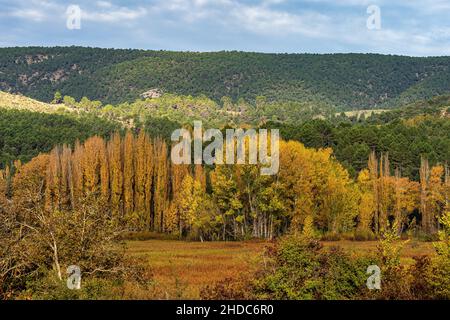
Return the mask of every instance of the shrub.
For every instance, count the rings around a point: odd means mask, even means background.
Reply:
[[[155,288],[153,280],[153,275],[143,260],[135,258],[128,258],[124,263],[125,268],[120,273],[94,274],[82,274],[81,282],[81,286],[79,290],[68,289],[66,279],[60,280],[53,270],[41,269],[32,276],[27,277],[26,288],[15,297],[19,299],[49,300],[105,300],[128,299],[149,299],[157,297],[162,297]]]
[[[435,298],[440,299],[450,299],[450,210],[447,210],[440,219],[440,222],[442,226],[442,230],[438,234],[439,240],[433,244],[437,253],[437,257],[433,261],[433,265],[430,280],[430,284]]]
[[[212,285],[207,286],[201,289],[200,297],[205,300],[251,300],[256,298],[253,292],[254,288],[253,287],[251,275],[242,275],[236,279],[232,278],[227,278],[216,283]]]
[[[431,272],[432,268],[432,261],[430,257],[426,256],[418,256],[413,258],[415,261],[414,265],[410,268],[411,283],[410,287],[411,295],[417,299],[424,300],[433,298],[432,289],[430,281]]]
[[[374,259],[366,257],[352,257],[337,247],[326,250],[316,241],[306,241],[294,236],[290,236],[281,241],[273,254],[273,263],[266,276],[259,280],[256,289],[259,297],[274,299],[349,299],[359,297],[366,288],[366,268],[373,263]]]

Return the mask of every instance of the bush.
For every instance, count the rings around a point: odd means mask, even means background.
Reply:
[[[160,298],[164,296],[156,289],[152,273],[146,264],[144,260],[135,258],[127,258],[124,262],[125,269],[118,273],[81,274],[81,286],[79,290],[70,289],[68,288],[66,279],[60,280],[53,270],[40,269],[33,276],[29,276],[26,282],[26,289],[19,293],[15,298],[20,299],[49,300],[105,300],[128,299],[145,299]]]
[[[251,275],[242,275],[237,279],[229,278],[219,281],[213,285],[207,286],[201,289],[200,295],[201,299],[208,300],[251,300],[256,298],[253,292],[254,288],[252,282]]]
[[[450,299],[450,210],[447,210],[440,219],[442,227],[438,234],[438,241],[433,244],[435,248],[437,255],[433,262],[433,267],[430,278],[430,284],[435,298],[442,299]]]
[[[432,299],[439,299],[450,300],[450,260],[444,260],[437,257],[433,262],[432,269],[428,278],[430,287],[432,292]]]
[[[28,216],[20,216],[21,207],[4,208],[0,213],[0,219],[3,223],[0,229],[0,297],[4,299],[13,299],[18,296],[39,299],[111,299],[124,296],[121,287],[126,283],[132,283],[137,286],[147,286],[152,283],[152,277],[145,262],[127,256],[123,242],[117,240],[117,236],[120,232],[109,220],[107,211],[100,201],[86,196],[74,209],[61,211],[45,210],[39,206],[33,207]],[[82,273],[83,290],[68,290],[66,283],[66,268],[71,265],[78,265]],[[26,224],[27,228],[21,226]]]
[[[431,299],[433,298],[431,285],[430,284],[430,280],[432,265],[432,260],[427,256],[418,256],[412,258],[416,261],[410,270],[411,280],[410,290],[412,296],[420,300]]]
[[[374,259],[363,257],[353,258],[338,248],[326,250],[316,241],[308,241],[293,235],[282,240],[273,252],[271,258],[272,264],[267,270],[267,274],[258,281],[256,288],[259,297],[273,299],[351,299],[360,296],[362,291],[367,290],[365,283],[367,278],[366,271],[368,266],[373,264]]]

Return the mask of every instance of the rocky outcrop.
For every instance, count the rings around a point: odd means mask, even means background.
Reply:
[[[159,89],[155,88],[147,91],[141,94],[140,97],[144,99],[151,99],[158,98],[162,96],[162,91]]]

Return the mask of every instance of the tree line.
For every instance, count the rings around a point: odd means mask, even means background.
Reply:
[[[376,153],[371,152],[367,167],[359,173],[357,179],[352,179],[348,172],[334,157],[331,149],[311,149],[296,141],[280,141],[280,171],[275,176],[261,176],[258,165],[220,165],[214,166],[192,165],[173,165],[170,160],[170,146],[161,138],[150,138],[142,129],[137,136],[129,132],[122,136],[116,132],[108,141],[98,136],[91,137],[82,144],[77,142],[73,148],[67,145],[57,146],[49,154],[41,154],[24,165],[19,161],[1,171],[1,194],[17,207],[26,207],[31,210],[36,206],[47,212],[64,212],[77,210],[85,198],[94,198],[101,202],[112,224],[133,231],[151,231],[176,234],[180,237],[204,240],[234,240],[250,238],[273,238],[302,227],[306,219],[311,219],[316,231],[328,236],[350,234],[364,238],[372,238],[387,228],[396,225],[399,234],[406,232],[421,232],[431,236],[439,230],[439,218],[449,205],[449,168],[445,165],[430,166],[424,157],[420,171],[420,182],[401,176],[400,170],[391,167],[388,153],[378,158]],[[30,199],[37,200],[30,205]]]

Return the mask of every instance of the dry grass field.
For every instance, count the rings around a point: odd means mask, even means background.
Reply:
[[[158,286],[168,294],[168,298],[179,298],[194,299],[199,297],[200,290],[203,286],[228,277],[233,277],[240,273],[245,272],[262,251],[265,242],[208,242],[202,243],[165,240],[149,240],[147,241],[134,241],[128,242],[129,252],[134,255],[146,257],[153,271]]]
[[[55,113],[61,110],[66,110],[71,111],[71,108],[66,107],[64,104],[58,104],[58,105],[41,102],[21,95],[11,94],[6,92],[0,91],[0,107],[2,108],[9,109],[24,110],[36,112],[49,113]]]
[[[245,242],[207,242],[203,243],[166,240],[149,240],[147,241],[127,241],[129,253],[136,256],[144,257],[152,268],[156,283],[163,291],[167,293],[167,297],[177,299],[181,298],[188,299],[198,299],[201,288],[218,280],[234,276],[249,270],[260,257],[266,243],[253,241]],[[338,242],[323,242],[325,247],[338,246],[349,252],[357,254],[371,252],[376,252],[377,241],[369,242],[336,241]],[[433,248],[431,243],[411,241],[402,250],[402,262],[408,264],[413,261],[412,257],[418,255],[433,254]]]

